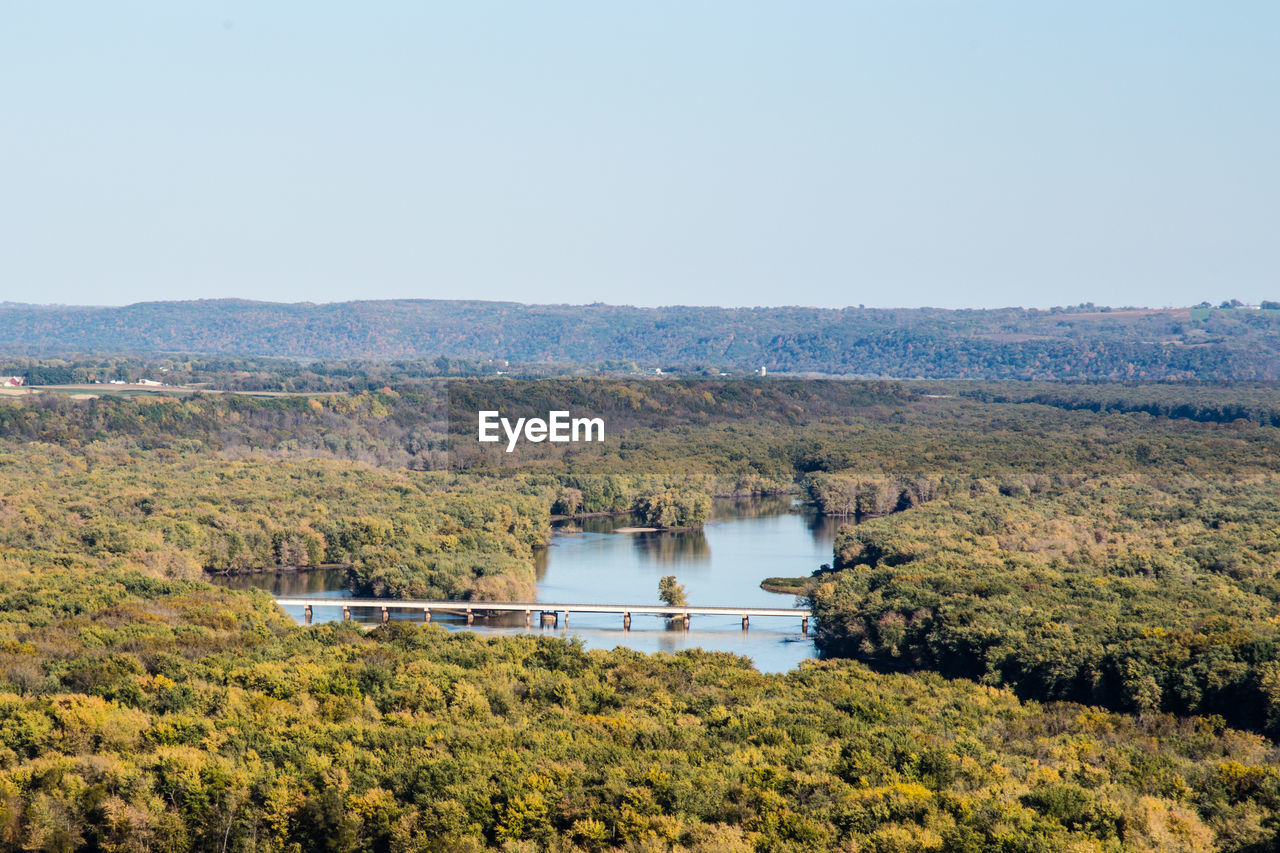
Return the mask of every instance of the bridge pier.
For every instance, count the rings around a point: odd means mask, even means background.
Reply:
[[[382,606],[381,611],[382,623],[385,624],[389,622],[389,608],[386,606]]]
[[[306,605],[304,609],[304,625],[312,625],[313,610],[311,605]]]
[[[531,626],[531,610],[527,609],[524,611],[525,615],[525,627],[527,628]]]
[[[630,612],[624,612],[623,617],[623,628],[624,632],[629,632],[631,625],[631,616]]]
[[[474,615],[471,607],[466,607],[466,621],[468,625],[472,625],[474,621]]]
[[[343,621],[349,621],[351,617],[351,612],[349,606],[344,604],[343,609]]]
[[[569,625],[569,615],[570,611],[566,609],[564,612],[564,625],[567,629]]]
[[[682,620],[683,630],[688,631],[690,627],[691,618],[689,613],[685,613]]]
[[[747,614],[743,614],[741,620],[741,625],[743,632],[747,631],[749,626],[749,618]]]
[[[431,615],[430,608],[423,607],[423,622],[428,624],[431,620]]]
[[[809,630],[809,617],[805,616],[807,617],[802,617],[802,633],[807,635]]]

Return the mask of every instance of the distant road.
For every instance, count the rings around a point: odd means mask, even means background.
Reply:
[[[109,394],[150,394],[174,396],[184,396],[198,393],[219,395],[232,394],[259,397],[298,397],[347,395],[347,391],[290,392],[233,390],[186,386],[96,383],[50,385],[0,389],[0,394],[7,396],[24,396],[44,392],[66,393],[76,399],[86,399]]]

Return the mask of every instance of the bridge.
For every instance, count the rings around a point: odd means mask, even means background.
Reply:
[[[633,615],[652,615],[681,620],[685,629],[689,628],[691,617],[697,615],[722,616],[740,616],[743,630],[748,629],[750,617],[783,617],[800,618],[802,631],[807,634],[812,611],[806,608],[648,605],[614,604],[572,604],[537,602],[443,601],[282,596],[275,599],[280,606],[303,607],[305,624],[311,624],[314,607],[342,608],[344,620],[349,620],[353,610],[379,610],[383,623],[389,621],[391,610],[420,612],[423,622],[430,622],[433,613],[465,616],[467,624],[473,624],[475,616],[511,612],[524,614],[526,627],[531,627],[534,612],[538,614],[539,627],[559,627],[563,615],[564,626],[568,627],[570,614],[617,614],[622,616],[623,631],[630,630]]]

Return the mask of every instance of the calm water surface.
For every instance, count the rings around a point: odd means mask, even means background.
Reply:
[[[685,586],[691,605],[794,606],[794,597],[762,591],[758,585],[765,577],[807,575],[823,563],[830,563],[835,524],[793,504],[789,497],[715,501],[712,518],[701,531],[618,533],[616,529],[636,524],[631,517],[592,519],[556,525],[549,547],[538,554],[538,601],[553,603],[609,603],[656,604],[659,578],[672,574]],[[749,630],[743,633],[739,617],[694,616],[687,633],[657,617],[633,615],[631,631],[623,633],[619,615],[572,614],[569,627],[538,629],[536,612],[533,629],[525,629],[523,614],[480,620],[468,628],[463,618],[433,614],[433,621],[450,629],[509,634],[533,631],[580,637],[588,648],[612,648],[620,645],[648,652],[698,647],[750,656],[761,671],[784,671],[816,653],[810,637],[803,636],[798,618],[753,617]],[[335,608],[314,608],[314,622],[341,618],[340,598],[348,597],[344,569],[294,574],[265,574],[215,580],[237,588],[263,588],[277,594],[335,597]],[[287,608],[300,621],[302,608]],[[396,614],[392,615],[420,619],[420,613]],[[372,610],[361,618],[375,621]]]

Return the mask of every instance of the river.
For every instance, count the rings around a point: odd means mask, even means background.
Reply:
[[[711,518],[702,530],[631,533],[615,532],[636,523],[631,517],[597,518],[555,524],[549,546],[537,553],[537,597],[540,602],[656,604],[659,578],[673,574],[685,587],[690,605],[761,606],[793,606],[794,596],[763,591],[758,585],[765,577],[806,575],[831,560],[835,523],[793,503],[790,497],[715,500]],[[572,614],[570,626],[530,630],[579,637],[588,648],[612,648],[619,645],[647,652],[697,647],[749,656],[763,672],[785,671],[816,653],[811,638],[802,634],[798,618],[754,617],[744,633],[739,617],[693,616],[689,631],[652,616],[633,616],[631,630],[623,633],[619,615]],[[269,573],[210,579],[226,587],[267,589],[274,594],[334,597],[334,608],[314,608],[314,622],[342,618],[338,600],[351,594],[345,589],[345,569],[293,573]],[[433,621],[449,629],[505,634],[525,632],[522,615],[478,621],[468,628],[463,618],[433,614]],[[374,611],[355,611],[352,616],[375,620]],[[301,608],[288,608],[293,618],[301,620]],[[406,612],[404,618],[421,618]]]

